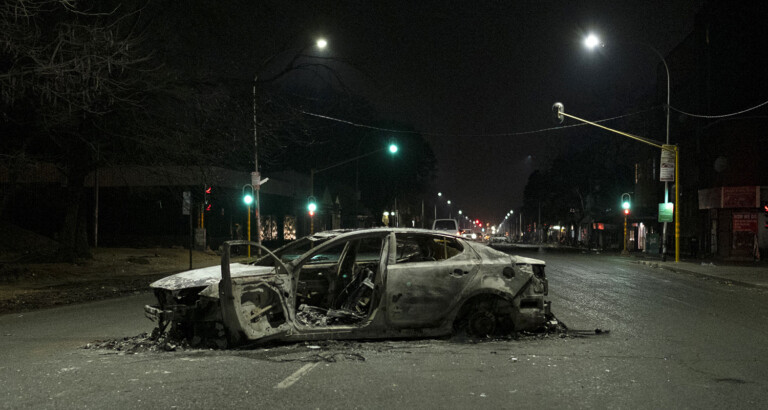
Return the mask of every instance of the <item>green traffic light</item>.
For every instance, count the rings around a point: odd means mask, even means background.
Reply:
[[[309,212],[315,212],[317,207],[316,208],[316,204],[314,202],[310,202],[307,208]]]
[[[628,201],[624,201],[622,204],[622,208],[625,209],[630,209],[630,203]]]
[[[398,151],[398,147],[395,143],[389,145],[389,149],[390,153],[394,154],[395,153]]]
[[[252,204],[254,199],[252,195],[251,194],[247,194],[243,196],[243,201],[246,205],[250,205]]]

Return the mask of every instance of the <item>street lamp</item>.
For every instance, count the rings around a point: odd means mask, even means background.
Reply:
[[[666,117],[666,145],[670,146],[670,99],[671,95],[670,76],[668,65],[663,55],[655,48],[649,44],[642,42],[633,42],[647,47],[659,57],[665,69],[667,81],[667,94],[665,111]],[[604,45],[595,34],[590,34],[584,39],[584,44],[588,49],[592,50],[598,46],[603,47]],[[663,222],[662,255],[662,260],[666,262],[667,244],[667,222]],[[664,181],[664,204],[669,203],[669,190],[668,181]],[[676,227],[676,236],[678,231],[679,222],[676,217],[675,221]],[[681,181],[675,179],[676,188]],[[677,204],[679,198],[676,197],[674,202]],[[679,247],[676,239],[676,248]],[[676,254],[679,251],[676,249]]]
[[[590,33],[584,40],[584,44],[586,48],[592,50],[598,46],[602,46],[602,44],[599,39],[595,34]]]
[[[254,170],[251,174],[251,185],[255,195],[255,210],[256,234],[259,252],[261,254],[261,242],[260,205],[261,202],[259,197],[260,191],[260,185],[266,183],[269,178],[261,179],[258,164],[258,142],[257,119],[257,90],[258,72],[254,75],[253,86],[253,116],[252,120],[254,141]],[[324,49],[327,45],[327,40],[320,38],[314,43],[318,49]],[[304,47],[298,52],[300,53],[308,47]],[[250,210],[249,215],[250,218]]]

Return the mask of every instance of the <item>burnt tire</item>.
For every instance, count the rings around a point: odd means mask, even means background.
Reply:
[[[496,318],[493,313],[484,309],[482,309],[468,315],[466,330],[470,336],[481,337],[486,337],[494,334],[496,329]]]
[[[514,330],[515,326],[512,317],[512,307],[509,302],[501,298],[494,296],[486,297],[478,297],[463,306],[454,324],[454,334],[463,334],[476,338],[487,338],[491,337],[511,334]]]

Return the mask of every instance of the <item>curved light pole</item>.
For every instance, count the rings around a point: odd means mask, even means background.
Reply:
[[[254,208],[256,228],[256,235],[258,246],[257,248],[260,255],[262,242],[261,237],[260,210],[260,185],[266,182],[268,178],[262,180],[260,176],[258,164],[258,142],[257,119],[257,90],[258,72],[254,75],[252,92],[253,96],[253,116],[252,120],[254,141],[254,170],[251,174],[251,183],[255,196],[255,204]],[[321,50],[327,47],[327,40],[320,38],[315,41],[315,46]],[[267,65],[274,55],[266,60],[262,66]],[[303,48],[299,52],[299,56],[308,46]],[[250,217],[250,209],[249,212],[249,219]]]
[[[655,48],[649,44],[644,42],[630,42],[640,44],[648,48],[658,56],[664,66],[667,80],[667,95],[665,111],[666,117],[666,145],[670,145],[670,106],[671,88],[670,83],[671,79],[668,65],[663,55]],[[589,34],[584,40],[585,47],[592,50],[599,46],[604,48],[604,45],[595,34]],[[666,261],[667,245],[667,222],[663,222],[662,253],[662,261]],[[669,204],[669,190],[668,181],[664,181],[664,202]],[[679,235],[679,222],[676,215],[675,221],[676,227],[676,235]],[[679,207],[677,194],[674,201],[676,210]],[[679,179],[675,179],[676,189],[680,183]],[[676,240],[676,247],[679,246]],[[676,254],[678,251],[676,248]]]

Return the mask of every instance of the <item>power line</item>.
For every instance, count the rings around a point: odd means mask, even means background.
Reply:
[[[551,127],[542,129],[528,131],[488,134],[457,134],[400,130],[379,127],[358,123],[351,121],[320,114],[309,112],[302,110],[296,110],[301,113],[309,116],[341,123],[356,127],[369,129],[379,131],[406,134],[418,134],[426,136],[443,137],[492,137],[515,136],[526,135],[566,129],[575,127],[579,127],[587,125],[582,123],[564,126]],[[659,106],[655,106],[644,110],[604,119],[593,121],[591,122],[598,123],[605,122],[632,116],[642,114],[659,108]]]
[[[748,112],[756,109],[768,104],[768,101],[767,101],[747,109],[733,113],[726,114],[720,115],[702,115],[689,113],[681,110],[674,107],[670,106],[671,109],[682,114],[692,117],[698,118],[713,119],[729,117],[734,116]]]

